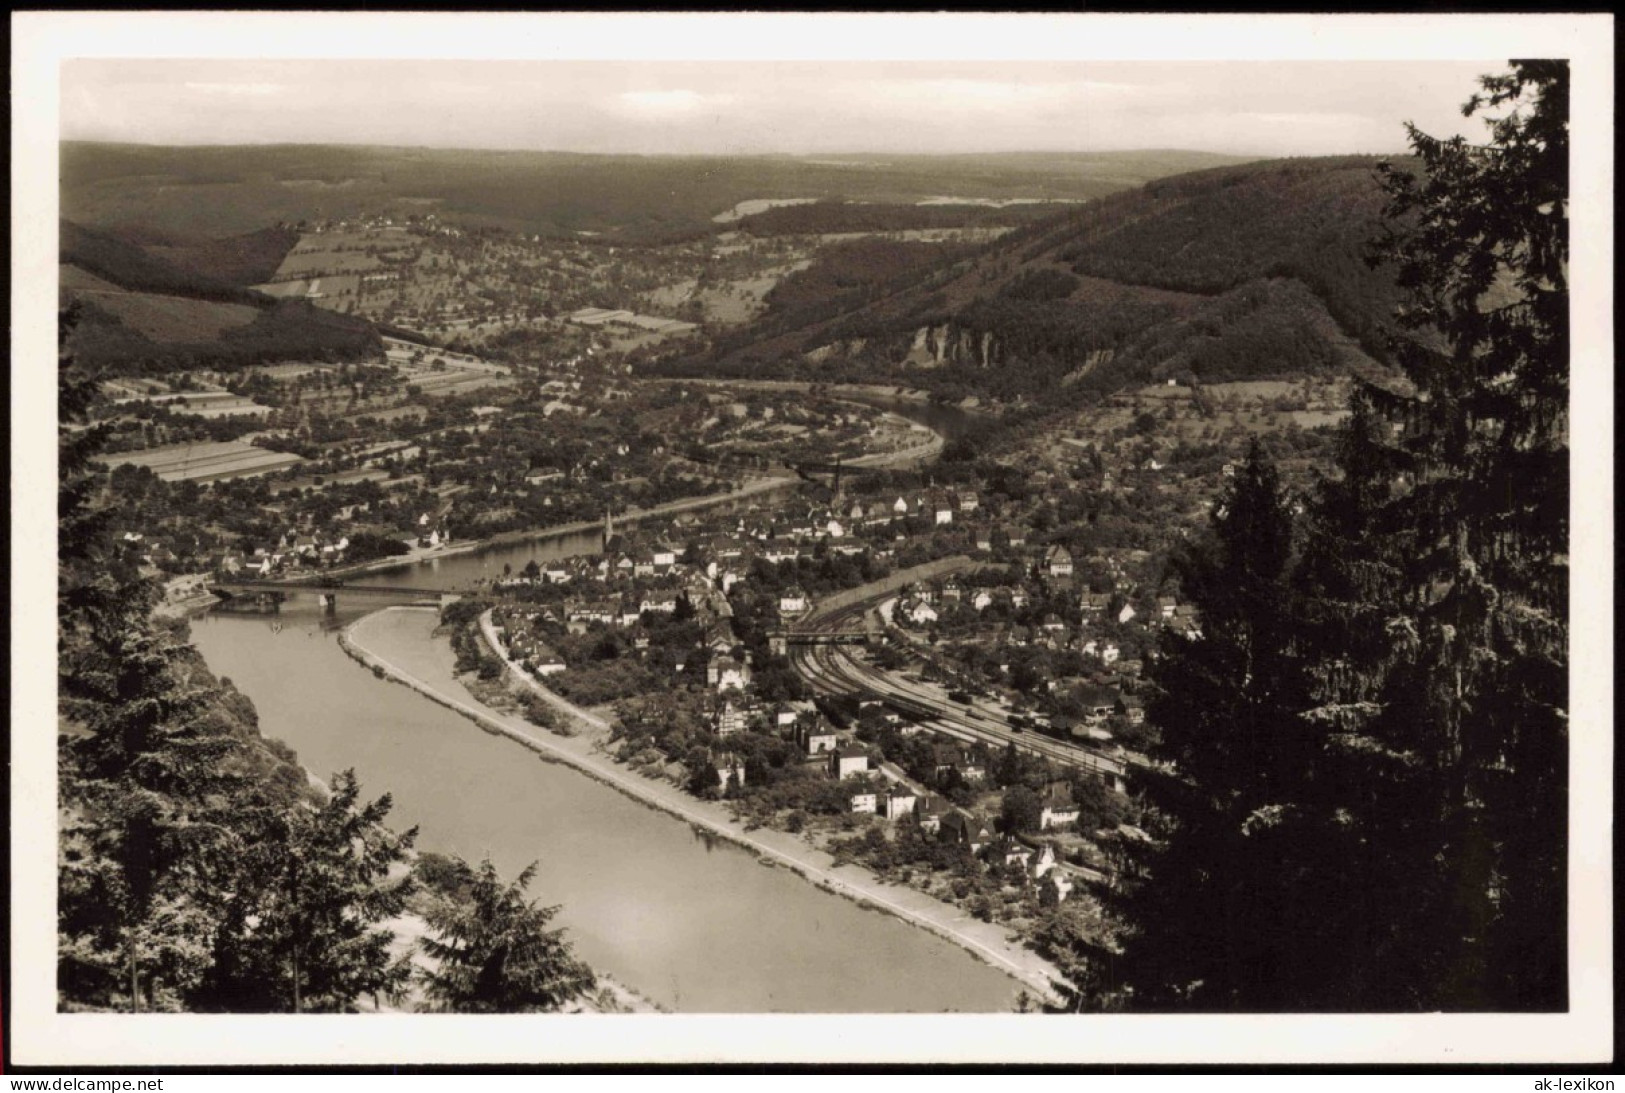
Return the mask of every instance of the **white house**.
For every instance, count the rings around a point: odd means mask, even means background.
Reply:
[[[707,667],[707,682],[719,691],[744,690],[750,683],[751,673],[749,665],[740,662],[729,656],[723,656],[712,660]]]
[[[744,761],[735,755],[725,755],[713,765],[717,773],[721,790],[726,791],[731,785],[745,786],[746,772]]]
[[[916,600],[904,605],[900,605],[898,612],[905,618],[916,625],[923,625],[929,622],[936,622],[939,616],[937,610],[923,600]]]
[[[838,737],[834,729],[815,718],[797,722],[796,731],[797,739],[805,754],[810,757],[825,753],[833,753],[837,747]]]
[[[1070,787],[1066,782],[1053,782],[1046,785],[1040,797],[1041,804],[1040,828],[1045,830],[1063,825],[1077,822],[1080,814],[1080,809],[1073,799]]]
[[[831,774],[840,779],[863,775],[869,773],[869,761],[867,753],[860,749],[848,747],[836,750],[831,755]]]

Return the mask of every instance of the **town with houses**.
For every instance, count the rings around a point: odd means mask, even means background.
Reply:
[[[915,452],[929,433],[897,412],[822,394],[793,401],[769,392],[673,384],[637,385],[611,358],[574,358],[463,393],[410,395],[375,416],[330,417],[289,398],[289,378],[238,383],[268,401],[273,423],[298,413],[311,440],[295,466],[199,481],[127,463],[113,472],[132,486],[130,545],[165,584],[168,609],[263,610],[252,594],[221,601],[209,589],[250,582],[364,581],[368,571],[477,549],[542,518],[597,537],[599,550],[529,563],[483,578],[447,616],[468,637],[460,667],[490,678],[517,673],[578,707],[609,715],[614,754],[637,769],[728,804],[742,819],[798,833],[813,845],[952,902],[983,919],[1029,926],[1083,883],[1109,883],[1117,846],[1141,836],[1129,782],[1147,747],[1145,665],[1165,636],[1200,633],[1168,570],[1168,545],[1208,514],[1206,486],[1234,474],[1247,420],[1294,409],[1284,398],[1331,400],[1331,390],[1208,393],[1166,384],[1112,400],[1093,420],[993,457],[865,467],[865,456]],[[798,644],[829,600],[854,591],[875,590],[861,616],[862,640],[826,652]],[[712,506],[661,516],[661,508],[710,491]],[[414,368],[427,353],[394,346],[390,366]],[[833,686],[818,657],[839,656],[847,683]],[[494,649],[477,628],[472,605],[488,610]],[[567,732],[570,718],[544,712],[547,727]],[[1233,425],[1214,433],[1214,398]],[[218,518],[185,521],[188,505]]]

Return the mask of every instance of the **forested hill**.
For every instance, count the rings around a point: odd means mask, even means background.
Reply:
[[[1383,200],[1372,157],[1279,160],[1222,168],[1161,179],[1011,232],[983,248],[932,249],[933,244],[874,244],[834,249],[778,287],[762,320],[718,344],[713,352],[659,363],[670,372],[788,376],[831,380],[884,377],[953,397],[1050,398],[1061,388],[1079,395],[1162,378],[1215,381],[1367,369],[1383,359],[1385,335],[1398,296],[1391,271],[1366,265],[1366,244],[1378,234]]]
[[[209,239],[124,230],[106,233],[65,220],[61,222],[59,267],[63,302],[79,305],[79,357],[87,367],[115,372],[164,371],[197,367],[228,369],[287,359],[356,360],[382,351],[378,334],[368,321],[317,308],[303,300],[278,300],[247,287],[272,274],[298,237],[286,228],[272,228],[236,237]]]
[[[649,242],[708,234],[732,226],[717,221],[742,203],[789,199],[913,204],[922,201],[1091,200],[1171,174],[1240,161],[1237,157],[1173,150],[1096,153],[864,156],[671,156],[593,155],[563,152],[293,145],[171,147],[66,141],[62,146],[62,209],[73,221],[101,229],[126,226],[222,236],[251,232],[282,221],[337,219],[367,214],[434,213],[463,225],[569,237],[585,231],[627,241]]]

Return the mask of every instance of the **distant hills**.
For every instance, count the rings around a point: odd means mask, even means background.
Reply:
[[[928,388],[943,396],[1053,402],[1169,377],[1211,382],[1379,368],[1397,293],[1390,272],[1366,266],[1365,243],[1378,233],[1383,197],[1370,156],[1244,162],[1200,152],[919,156],[652,157],[310,146],[169,148],[67,142],[63,147],[63,290],[90,311],[90,343],[109,363],[211,361],[229,366],[288,352],[351,358],[377,344],[370,324],[296,301],[272,301],[247,287],[267,280],[298,237],[286,223],[401,210],[545,234],[592,233],[603,241],[649,243],[733,230],[762,236],[995,226],[1012,229],[992,243],[902,241],[897,235],[837,242],[771,291],[766,314],[698,351],[651,365],[670,374],[882,380]],[[718,215],[750,202],[753,213],[717,223]]]
[[[159,371],[197,367],[228,369],[286,359],[359,360],[382,350],[378,335],[370,323],[292,300],[277,300],[246,287],[269,277],[298,238],[292,230],[274,228],[216,241],[140,230],[98,231],[64,220],[60,227],[60,292],[64,303],[78,304],[82,317],[75,336],[76,352],[85,365],[116,372]]]
[[[1268,160],[1163,178],[1024,227],[980,248],[935,250],[928,244],[862,244],[832,250],[778,286],[762,321],[729,337],[713,354],[663,362],[660,368],[677,373],[792,376],[831,380],[886,377],[948,395],[1043,400],[1168,378],[1211,382],[1377,368],[1397,296],[1391,273],[1365,264],[1365,243],[1377,234],[1383,199],[1372,157]]]
[[[931,198],[1091,200],[1171,174],[1241,162],[1238,157],[1183,151],[924,156],[849,156],[659,157],[305,145],[178,147],[66,142],[61,147],[63,216],[94,228],[138,228],[144,231],[208,237],[241,235],[283,222],[341,218],[366,212],[435,213],[466,223],[541,234],[599,233],[631,241],[653,241],[723,230],[712,218],[746,200],[808,198],[910,205]]]

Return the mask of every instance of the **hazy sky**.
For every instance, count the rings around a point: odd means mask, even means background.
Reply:
[[[61,130],[63,138],[169,144],[334,143],[651,153],[730,153],[943,152],[1176,148],[1263,155],[1389,152],[1404,148],[1403,122],[1410,119],[1435,136],[1464,131],[1459,106],[1476,89],[1475,76],[1504,68],[1503,61],[1121,62],[762,62],[69,60],[63,63]]]

